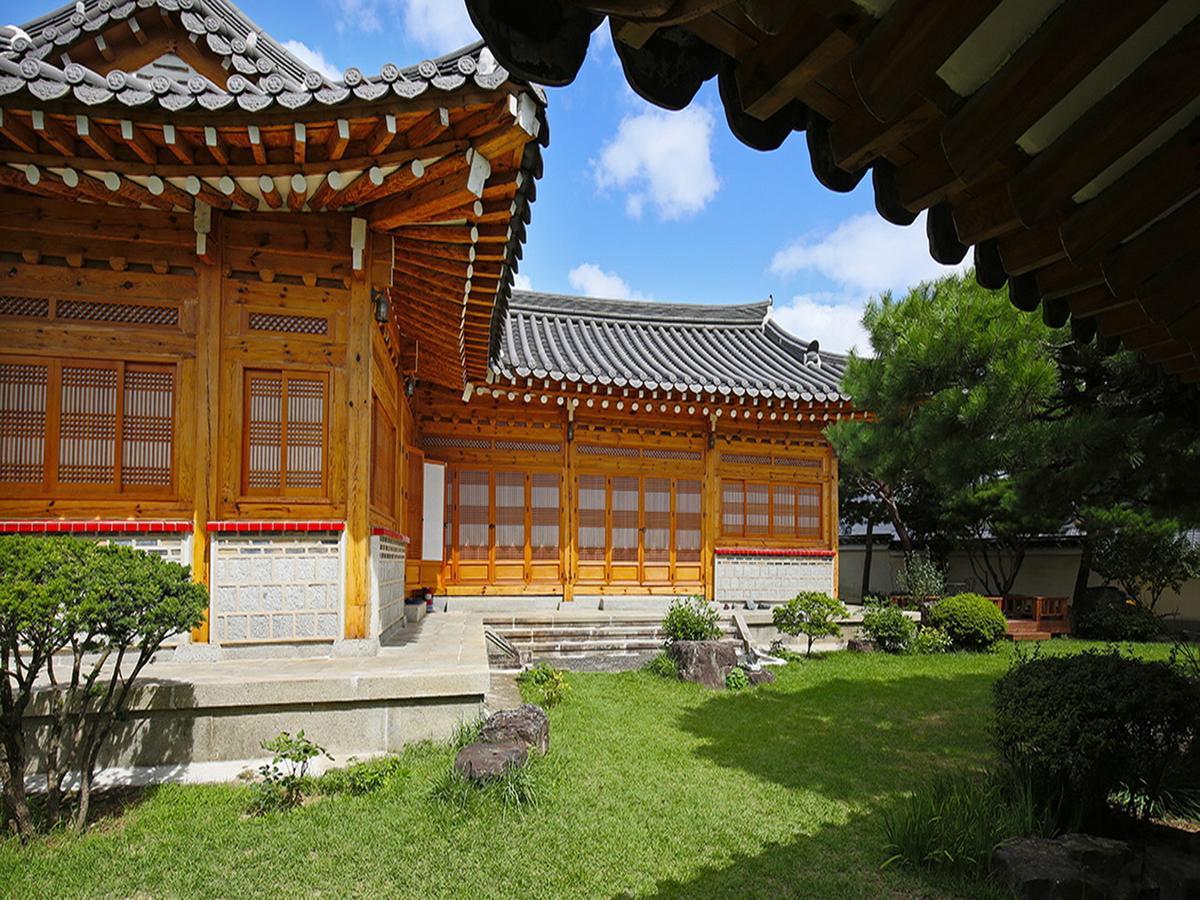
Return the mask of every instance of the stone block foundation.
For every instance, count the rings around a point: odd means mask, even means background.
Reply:
[[[742,603],[749,600],[759,603],[784,602],[803,591],[817,591],[836,596],[834,581],[834,551],[814,550],[762,550],[756,549],[717,549],[715,556],[715,601],[720,602]]]
[[[341,532],[332,530],[304,532],[211,533],[211,606],[212,640],[221,644],[314,641],[333,641],[342,637],[343,580],[344,567]]]

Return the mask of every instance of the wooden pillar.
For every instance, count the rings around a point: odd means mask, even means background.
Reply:
[[[563,528],[562,553],[563,601],[573,601],[577,569],[576,554],[577,511],[578,501],[576,494],[576,447],[574,439],[574,419],[573,410],[568,404],[564,429],[563,482],[563,513],[560,518]]]
[[[839,499],[839,463],[836,455],[831,446],[827,450],[830,459],[829,472],[829,493],[830,501],[828,505],[829,511],[827,519],[830,537],[830,548],[833,552],[833,577],[832,596],[836,597],[840,596],[840,559],[839,540],[840,522]]]
[[[369,625],[369,547],[370,537],[369,488],[371,445],[371,330],[374,326],[371,298],[371,243],[363,219],[352,219],[351,244],[354,254],[354,276],[351,282],[346,364],[347,380],[346,454],[345,601],[345,638],[350,639],[366,638]]]
[[[220,410],[220,315],[223,290],[220,257],[219,213],[213,211],[197,218],[198,257],[196,263],[197,277],[195,384],[192,444],[193,450],[192,576],[195,581],[209,586],[211,611],[211,570],[210,545],[207,527],[216,512],[219,481],[218,433]],[[210,641],[209,614],[206,610],[205,620],[191,635],[193,641],[205,643]]]
[[[701,549],[702,571],[705,599],[711,601],[715,598],[715,549],[720,531],[719,479],[717,471],[718,451],[716,445],[716,418],[710,420],[704,455],[704,475],[702,489],[702,508]]]

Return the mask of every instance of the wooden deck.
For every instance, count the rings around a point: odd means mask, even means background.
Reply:
[[[1070,598],[1017,595],[990,598],[1004,614],[1008,624],[1007,635],[1012,641],[1027,641],[1046,640],[1058,635],[1070,634],[1071,628],[1069,614]]]

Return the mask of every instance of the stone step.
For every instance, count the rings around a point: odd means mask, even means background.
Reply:
[[[522,651],[529,653],[535,657],[562,654],[593,655],[615,653],[641,653],[660,650],[664,643],[660,640],[547,640],[515,645]]]

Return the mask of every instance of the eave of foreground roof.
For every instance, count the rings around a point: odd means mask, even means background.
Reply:
[[[820,351],[817,341],[802,341],[783,330],[770,316],[770,301],[739,305],[696,305],[598,299],[514,291],[508,306],[500,348],[492,367],[492,379],[516,384],[530,380],[550,381],[591,390],[614,388],[672,392],[738,400],[764,398],[790,402],[843,403],[851,399],[838,386],[845,367],[845,356]]]

